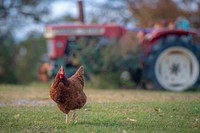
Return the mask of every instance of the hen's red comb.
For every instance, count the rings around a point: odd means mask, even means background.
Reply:
[[[60,69],[64,70],[63,69],[63,66],[61,64]]]

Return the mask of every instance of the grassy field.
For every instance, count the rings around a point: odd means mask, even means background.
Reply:
[[[0,85],[0,132],[4,133],[14,132],[12,133],[21,132],[40,132],[38,133],[47,132],[56,132],[79,133],[135,133],[140,132],[151,133],[182,132],[180,133],[196,132],[200,132],[200,92],[181,92],[183,93],[160,91],[155,91],[115,89],[104,90],[94,89],[87,87],[85,89],[88,99],[86,106],[82,109],[77,111],[78,117],[77,122],[73,123],[72,122],[68,125],[65,124],[65,115],[61,113],[49,97],[49,85],[45,84],[34,84],[27,86],[5,85]]]

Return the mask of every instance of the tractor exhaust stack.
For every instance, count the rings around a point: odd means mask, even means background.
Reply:
[[[78,0],[78,4],[79,12],[79,21],[83,23],[84,23],[84,16],[83,5],[83,1],[82,0]]]

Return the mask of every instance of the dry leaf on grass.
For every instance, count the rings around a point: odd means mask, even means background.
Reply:
[[[193,124],[192,122],[193,126],[199,126],[200,124],[200,122],[198,118],[196,118],[193,122]]]
[[[14,114],[14,117],[17,121],[18,123],[20,116],[20,114],[16,114],[15,116]]]
[[[132,118],[128,118],[126,119],[132,122],[137,122],[137,120]]]
[[[161,109],[159,108],[154,108],[155,111],[160,112],[161,112]]]
[[[121,133],[129,133],[125,130],[122,130]]]
[[[83,110],[87,111],[91,111],[91,109],[90,108],[86,108]]]

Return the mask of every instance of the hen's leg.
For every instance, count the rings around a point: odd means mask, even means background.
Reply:
[[[72,121],[74,122],[76,118],[76,111],[74,109],[72,112]]]
[[[66,124],[70,123],[69,122],[68,118],[68,114],[66,114]]]

